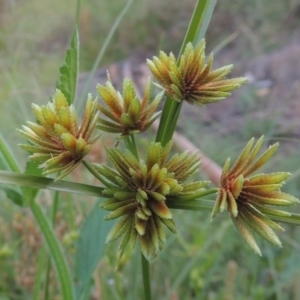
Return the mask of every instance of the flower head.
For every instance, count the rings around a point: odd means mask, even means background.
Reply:
[[[97,117],[96,109],[97,105],[97,101],[92,101],[91,95],[89,95],[83,120],[81,126],[78,126],[76,111],[73,105],[69,106],[66,98],[60,90],[56,90],[54,97],[46,106],[40,106],[32,104],[33,111],[37,119],[37,123],[27,122],[23,129],[18,131],[29,141],[29,144],[23,144],[19,146],[31,153],[29,157],[31,160],[39,162],[44,175],[60,172],[62,172],[56,180],[60,179],[72,171],[80,163],[83,158],[89,151],[93,143],[97,137],[93,138],[91,136],[96,123]]]
[[[232,65],[225,66],[221,68],[212,71],[213,55],[211,54],[206,64],[205,61],[205,41],[204,39],[194,48],[191,42],[187,44],[181,57],[177,60],[171,52],[169,56],[161,50],[159,57],[153,57],[153,61],[149,60],[147,62],[150,69],[154,76],[165,90],[166,94],[177,101],[185,100],[191,104],[205,105],[205,104],[219,101],[229,96],[231,91],[238,88],[247,81],[246,78],[223,79],[231,72]]]
[[[102,118],[98,118],[98,128],[104,131],[115,133],[120,133],[124,136],[133,133],[137,133],[145,131],[154,121],[159,116],[160,112],[155,113],[156,109],[162,98],[163,93],[158,94],[153,101],[149,104],[151,88],[151,84],[150,80],[148,81],[143,99],[140,101],[136,94],[133,83],[130,79],[125,79],[123,83],[123,96],[113,87],[109,77],[106,86],[100,85],[97,86],[98,92],[107,107],[105,107],[99,104],[98,108],[109,120]]]
[[[109,198],[101,206],[105,209],[112,212],[105,219],[111,219],[122,217],[113,227],[107,237],[107,243],[123,236],[120,246],[121,254],[129,243],[133,247],[137,238],[139,240],[142,252],[147,259],[153,259],[162,248],[166,240],[163,225],[165,225],[171,232],[176,233],[176,229],[172,214],[167,205],[167,201],[183,200],[185,196],[189,196],[206,186],[208,182],[196,182],[189,184],[182,183],[196,171],[200,163],[197,158],[196,153],[191,155],[187,152],[180,154],[176,154],[168,160],[167,158],[171,148],[171,143],[169,143],[163,148],[160,143],[151,143],[148,149],[145,161],[138,160],[131,152],[123,153],[116,148],[107,150],[108,156],[115,169],[115,170],[103,165],[95,165],[96,170],[98,171],[102,179],[102,183],[107,186],[102,195]]]
[[[226,207],[236,227],[248,244],[253,248],[255,252],[261,255],[260,250],[251,232],[253,230],[269,242],[281,247],[281,243],[273,229],[284,230],[281,226],[270,219],[271,216],[283,217],[290,216],[290,213],[270,207],[269,205],[278,206],[288,206],[296,204],[300,201],[291,195],[281,192],[280,188],[291,173],[283,172],[264,174],[265,173],[249,176],[267,162],[275,152],[278,146],[278,143],[271,146],[255,161],[255,159],[261,147],[263,140],[262,136],[253,147],[254,139],[251,139],[243,150],[233,167],[229,170],[230,164],[230,159],[226,160],[221,178],[221,186],[219,190],[216,202],[211,216],[214,217],[218,211],[223,211]]]

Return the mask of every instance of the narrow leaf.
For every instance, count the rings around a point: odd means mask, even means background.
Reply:
[[[75,27],[71,41],[70,47],[67,51],[64,63],[59,69],[60,75],[59,79],[55,87],[60,90],[65,96],[67,100],[69,105],[73,103],[75,99],[77,79],[78,68],[79,62],[79,40],[78,31]]]
[[[77,251],[76,255],[74,271],[75,271],[75,283],[76,281],[75,289],[76,299],[82,299],[81,297],[89,287],[92,276],[95,269],[98,263],[102,256],[106,237],[111,227],[110,222],[104,221],[105,212],[99,208],[100,201],[98,201],[90,213],[87,217],[81,229],[77,247]]]
[[[41,189],[47,189],[74,193],[81,194],[88,196],[95,196],[99,197],[102,194],[103,188],[98,187],[89,185],[72,182],[66,181],[55,181],[54,179],[36,176],[16,173],[5,171],[0,171],[0,184],[11,184],[21,186],[26,186],[33,187]]]

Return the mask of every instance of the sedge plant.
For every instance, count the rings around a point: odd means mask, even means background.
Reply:
[[[278,144],[271,145],[267,150],[259,155],[263,142],[263,136],[256,143],[251,139],[232,166],[228,158],[225,163],[218,187],[210,187],[211,183],[207,181],[192,181],[193,176],[199,169],[201,162],[196,153],[183,152],[171,155],[173,134],[182,105],[194,105],[196,109],[224,100],[236,89],[247,82],[247,78],[229,78],[233,65],[213,69],[213,54],[206,58],[204,36],[215,2],[206,0],[197,2],[182,48],[178,56],[160,51],[159,55],[146,61],[154,79],[149,79],[141,100],[131,79],[124,79],[122,91],[118,91],[113,85],[108,74],[107,84],[97,86],[99,101],[90,94],[86,96],[85,112],[80,122],[74,105],[79,53],[79,37],[75,30],[56,89],[51,101],[44,105],[31,104],[37,121],[29,121],[18,131],[28,141],[19,145],[29,153],[29,167],[23,174],[2,138],[1,146],[2,153],[11,171],[0,171],[0,183],[23,186],[23,192],[14,197],[14,201],[30,207],[42,232],[61,284],[61,294],[63,300],[89,299],[85,281],[77,292],[62,249],[54,233],[53,227],[37,201],[38,189],[45,188],[100,197],[100,205],[95,209],[108,211],[105,220],[116,220],[106,237],[107,244],[119,239],[117,268],[125,249],[139,247],[141,254],[141,263],[145,300],[152,300],[149,262],[156,263],[158,253],[164,250],[167,239],[166,230],[176,235],[178,223],[173,214],[173,210],[177,209],[197,211],[211,209],[212,219],[220,212],[226,211],[243,239],[260,256],[261,251],[254,237],[254,232],[275,246],[282,246],[276,232],[284,229],[277,221],[300,225],[300,216],[280,209],[282,207],[294,205],[300,201],[295,197],[280,190],[290,174],[286,172],[268,173],[255,173],[275,154]],[[90,163],[84,159],[102,132],[107,132],[115,137],[118,142],[106,151],[110,164]],[[80,164],[84,164],[98,181],[101,187],[62,180]],[[160,123],[155,140],[149,142],[146,153],[141,153],[135,140],[158,119]],[[164,105],[162,112],[157,109],[163,101]],[[216,201],[205,199],[208,195]],[[48,299],[47,291],[44,298]]]

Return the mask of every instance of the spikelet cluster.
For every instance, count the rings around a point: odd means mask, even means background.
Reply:
[[[168,96],[179,102],[184,100],[191,104],[204,105],[210,103],[217,102],[229,96],[231,91],[235,90],[247,81],[246,78],[223,79],[231,72],[233,65],[228,65],[215,70],[211,70],[213,62],[213,55],[211,54],[206,64],[205,61],[205,41],[204,39],[194,48],[191,42],[187,44],[181,57],[177,60],[171,52],[168,56],[165,52],[161,51],[159,57],[153,57],[153,61],[149,60],[147,62],[152,73],[161,86],[165,91]]]
[[[61,172],[57,180],[62,178],[76,168],[83,158],[89,151],[93,143],[98,137],[91,137],[97,120],[97,102],[92,100],[91,95],[89,95],[86,106],[84,117],[79,127],[77,115],[73,105],[69,106],[66,98],[60,90],[57,90],[51,102],[44,106],[40,106],[32,104],[33,111],[37,119],[37,123],[31,122],[26,123],[19,132],[28,140],[29,144],[23,144],[19,146],[32,154],[28,158],[39,163],[40,168],[43,168],[43,175]]]
[[[254,139],[250,140],[231,169],[230,168],[230,159],[227,159],[222,172],[220,187],[215,205],[212,214],[212,218],[216,215],[218,211],[228,210],[232,220],[238,230],[246,241],[253,249],[257,253],[261,256],[261,252],[253,236],[252,230],[271,243],[281,247],[281,242],[273,229],[280,230],[284,230],[281,226],[269,218],[270,216],[283,217],[290,216],[290,213],[277,209],[271,206],[288,206],[296,204],[300,201],[292,195],[284,193],[280,190],[285,181],[290,175],[290,173],[284,172],[271,173],[267,174],[262,173],[254,175],[250,175],[256,171],[270,159],[278,147],[278,143],[271,146],[258,158],[256,158],[263,142],[262,136],[253,147]]]
[[[110,212],[106,219],[110,219],[121,218],[111,230],[107,238],[107,242],[113,241],[122,236],[123,236],[120,246],[121,254],[129,243],[133,247],[138,238],[143,255],[149,260],[155,258],[157,254],[163,247],[166,239],[164,229],[165,225],[171,232],[176,233],[176,229],[172,214],[168,206],[168,201],[183,201],[198,191],[203,190],[207,182],[182,183],[196,171],[200,163],[195,152],[193,155],[186,152],[180,154],[176,154],[167,160],[171,147],[172,143],[169,143],[163,148],[160,143],[151,143],[148,149],[145,161],[139,160],[130,152],[123,153],[116,148],[107,150],[108,157],[115,169],[115,170],[103,165],[94,165],[102,179],[102,183],[107,186],[102,195],[108,198],[101,206]]]
[[[124,136],[134,133],[139,133],[145,131],[155,120],[159,116],[160,112],[155,112],[163,96],[163,92],[159,93],[150,104],[151,84],[150,79],[148,81],[142,101],[138,98],[134,88],[133,82],[129,79],[125,79],[123,83],[123,96],[113,87],[110,77],[105,86],[98,84],[97,89],[99,94],[106,106],[98,105],[99,111],[107,118],[99,117],[98,119],[98,123],[97,127],[102,130],[113,133],[119,133]]]

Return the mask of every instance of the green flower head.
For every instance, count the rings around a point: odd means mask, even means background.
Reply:
[[[261,252],[253,236],[251,231],[254,231],[269,242],[281,247],[281,243],[278,237],[272,229],[283,230],[281,226],[270,219],[272,216],[277,217],[285,217],[290,216],[290,213],[276,209],[271,206],[288,206],[296,204],[300,201],[291,195],[281,192],[281,188],[285,181],[290,175],[290,173],[284,172],[250,175],[267,162],[276,151],[278,144],[271,145],[255,162],[255,159],[262,145],[263,137],[261,137],[253,147],[254,139],[251,139],[242,152],[233,167],[229,170],[230,164],[230,159],[227,159],[222,172],[220,187],[215,205],[212,214],[212,218],[216,215],[218,211],[222,212],[225,208],[229,211],[230,216],[236,227],[248,244],[253,248],[255,252],[261,255]]]
[[[98,109],[106,118],[99,117],[97,127],[101,130],[113,133],[119,133],[124,136],[134,133],[139,133],[145,131],[155,120],[160,114],[160,112],[155,112],[163,96],[163,92],[158,94],[150,104],[151,83],[149,79],[148,81],[143,99],[140,101],[136,94],[133,83],[130,79],[125,79],[123,83],[123,95],[120,94],[113,86],[108,75],[109,79],[105,86],[99,85],[97,86],[98,92],[106,106],[98,105]]]
[[[215,70],[211,70],[213,62],[213,55],[211,54],[206,64],[205,61],[205,41],[204,39],[194,48],[191,42],[187,44],[181,57],[177,60],[171,52],[168,56],[165,52],[161,51],[159,57],[153,57],[153,61],[149,60],[147,62],[152,73],[161,86],[165,91],[168,96],[179,102],[184,100],[191,104],[204,105],[210,103],[217,102],[229,96],[231,91],[235,90],[248,80],[244,78],[223,79],[231,72],[233,66],[229,65]]]
[[[137,238],[141,247],[142,252],[147,259],[153,259],[163,247],[166,240],[164,229],[165,225],[171,232],[176,233],[176,229],[172,214],[168,206],[168,201],[174,201],[181,200],[185,196],[196,192],[205,186],[208,182],[195,182],[191,184],[182,183],[188,178],[198,169],[200,163],[197,158],[196,154],[190,154],[187,152],[180,154],[176,154],[168,160],[167,158],[171,148],[171,143],[169,143],[163,148],[160,143],[151,143],[148,149],[145,161],[138,160],[131,152],[125,152],[125,154],[116,148],[107,151],[109,158],[115,169],[115,170],[103,165],[95,165],[96,170],[99,172],[102,183],[107,186],[102,195],[109,198],[101,206],[105,209],[111,212],[106,219],[122,218],[114,225],[107,238],[107,243],[123,236],[120,246],[121,254],[129,243],[133,247]]]
[[[75,109],[73,105],[69,106],[66,98],[59,89],[57,90],[51,102],[44,106],[32,105],[33,111],[37,119],[38,123],[28,122],[19,132],[28,140],[29,144],[25,144],[19,145],[30,153],[30,159],[39,163],[40,168],[43,168],[43,174],[46,175],[58,172],[62,172],[56,180],[63,178],[76,168],[83,158],[89,151],[93,143],[97,137],[92,138],[92,133],[95,127],[97,116],[97,102],[92,100],[90,95],[89,95],[83,120],[79,127]]]

